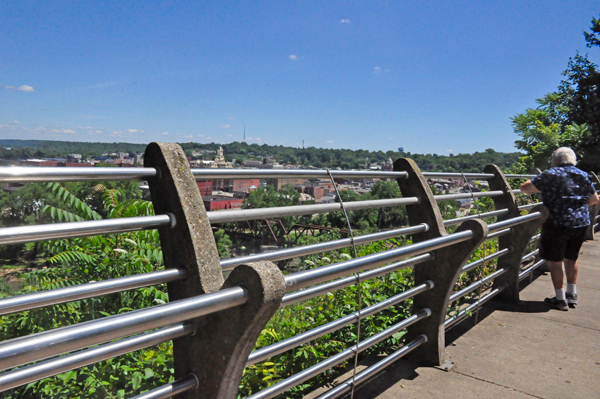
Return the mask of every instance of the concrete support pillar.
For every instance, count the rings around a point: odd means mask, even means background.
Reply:
[[[445,362],[445,333],[444,322],[447,314],[448,300],[462,267],[487,236],[488,230],[484,222],[480,220],[469,220],[459,226],[456,232],[470,230],[474,233],[471,239],[451,246],[432,251],[433,259],[414,266],[414,273],[415,285],[422,284],[428,280],[434,281],[434,288],[416,296],[413,300],[413,311],[416,312],[428,307],[431,311],[431,316],[415,324],[408,329],[408,341],[421,334],[427,335],[429,341],[422,345],[410,354],[411,358],[421,363],[439,366]],[[448,235],[444,227],[441,213],[428,184],[415,162],[409,159],[398,159],[394,165],[394,171],[406,171],[409,179],[397,179],[401,192],[404,197],[416,196],[420,198],[420,204],[406,206],[410,225],[425,223],[430,227],[427,232],[416,234],[411,237],[414,243]]]
[[[521,270],[521,262],[531,238],[541,226],[547,217],[547,209],[542,205],[532,208],[531,212],[542,212],[544,217],[512,227],[512,233],[504,235],[499,237],[499,246],[498,250],[510,249],[509,253],[499,258],[497,269],[508,269],[508,271],[495,279],[492,287],[496,288],[507,282],[507,288],[496,298],[513,303],[519,303],[519,274]],[[498,222],[520,216],[520,212],[517,204],[516,199],[508,182],[502,171],[495,165],[487,165],[484,169],[484,173],[488,173],[496,175],[493,179],[488,180],[491,191],[503,191],[505,195],[493,197],[496,210],[508,209],[508,213],[497,218]]]
[[[170,301],[193,297],[230,287],[243,285],[250,297],[246,304],[193,320],[197,334],[174,340],[175,378],[181,379],[193,374],[198,380],[198,389],[177,396],[188,399],[232,399],[237,397],[239,383],[247,359],[261,331],[278,308],[285,291],[285,282],[282,274],[273,262],[260,262],[237,266],[225,282],[216,245],[203,202],[183,150],[178,144],[150,143],[145,151],[144,166],[156,168],[159,172],[156,178],[149,179],[150,192],[156,214],[173,214],[176,222],[174,228],[160,228],[159,232],[165,267],[185,269],[188,273],[185,280],[167,284]]]

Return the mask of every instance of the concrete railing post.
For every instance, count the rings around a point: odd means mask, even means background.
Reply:
[[[174,340],[175,377],[180,380],[194,374],[198,381],[198,389],[180,394],[178,398],[232,399],[237,397],[239,384],[246,361],[265,325],[278,308],[285,291],[285,282],[282,274],[272,262],[261,262],[237,266],[224,282],[217,248],[201,196],[183,150],[178,144],[152,143],[146,148],[144,166],[157,168],[158,177],[148,180],[155,214],[172,214],[176,223],[172,228],[159,228],[160,239],[165,267],[185,269],[188,275],[184,281],[168,283],[169,300],[173,301],[214,292],[224,288],[241,285],[248,291],[249,299],[246,304],[189,321],[195,325],[196,331],[194,335]]]
[[[494,280],[493,287],[496,288],[507,282],[507,288],[497,298],[510,302],[519,303],[519,274],[521,270],[521,265],[522,259],[533,235],[540,228],[547,216],[547,210],[542,204],[533,208],[530,212],[542,212],[544,216],[538,219],[512,227],[512,233],[499,236],[499,251],[507,248],[511,251],[498,259],[498,264],[497,269],[508,269],[507,272],[499,276]],[[517,205],[516,198],[506,178],[501,170],[495,165],[487,165],[484,169],[484,173],[495,174],[494,178],[488,180],[491,191],[503,191],[505,195],[493,197],[495,209],[508,209],[508,213],[497,218],[498,221],[514,218],[521,215]]]
[[[596,223],[596,218],[600,212],[600,203],[590,206],[589,207],[590,219],[591,223],[586,233],[586,240],[594,240],[594,227]],[[594,183],[599,183],[595,190],[600,191],[600,180],[594,172],[589,172],[590,180]]]
[[[434,282],[434,288],[418,295],[413,300],[413,310],[418,311],[428,307],[432,312],[430,317],[416,323],[408,329],[408,340],[421,334],[427,335],[428,341],[411,353],[410,357],[419,362],[439,366],[445,362],[445,333],[444,322],[447,314],[448,300],[462,267],[487,236],[488,230],[484,222],[480,220],[469,220],[458,227],[457,232],[468,230],[473,231],[473,237],[466,241],[447,247],[433,251],[433,259],[414,266],[414,273],[415,285],[424,284],[428,279]],[[394,171],[405,171],[409,174],[407,179],[397,179],[403,196],[408,197],[415,196],[421,199],[419,204],[406,206],[410,226],[425,223],[429,226],[428,231],[413,235],[412,239],[415,243],[447,235],[438,205],[428,184],[415,162],[409,159],[401,158],[394,163]]]

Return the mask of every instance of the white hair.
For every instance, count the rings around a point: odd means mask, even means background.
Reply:
[[[556,167],[561,165],[568,164],[575,166],[577,161],[576,155],[574,151],[570,148],[566,147],[559,147],[554,153],[551,160],[551,167]]]

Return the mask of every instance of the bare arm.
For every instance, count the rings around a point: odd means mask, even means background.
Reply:
[[[600,200],[598,193],[596,192],[589,198],[587,204],[590,206],[597,204]]]
[[[520,188],[521,192],[526,193],[524,194],[530,195],[535,193],[539,193],[540,191],[535,187],[531,181],[530,179],[522,184]]]

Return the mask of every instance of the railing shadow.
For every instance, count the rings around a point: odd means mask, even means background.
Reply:
[[[354,396],[363,399],[375,399],[393,386],[404,381],[410,381],[416,379],[419,375],[417,369],[424,366],[422,364],[404,359],[399,360],[357,387]],[[543,301],[522,301],[518,304],[513,304],[497,301],[490,301],[482,306],[477,314],[470,317],[462,321],[446,332],[446,346],[452,346],[454,342],[474,328],[480,323],[496,311],[500,311],[520,313],[545,313],[551,310]],[[547,275],[548,272],[538,270],[534,270],[532,279],[526,278],[520,284],[519,288],[521,292],[541,276]],[[367,366],[378,361],[382,357],[374,356],[364,360],[361,364]],[[348,398],[351,396],[347,395],[341,398]]]

